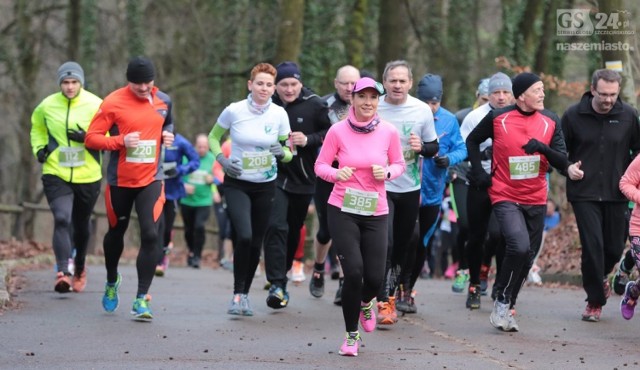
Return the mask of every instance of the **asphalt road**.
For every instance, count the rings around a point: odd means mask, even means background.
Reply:
[[[624,321],[619,314],[619,296],[612,297],[600,323],[589,323],[579,320],[584,306],[584,293],[578,289],[525,287],[517,305],[520,333],[504,333],[492,328],[488,319],[491,309],[491,302],[484,296],[482,309],[471,312],[464,307],[465,295],[452,293],[449,281],[423,280],[418,282],[418,313],[402,317],[396,326],[363,334],[364,345],[355,359],[337,355],[344,333],[341,309],[331,303],[338,282],[328,280],[325,297],[318,299],[309,296],[307,284],[290,287],[291,301],[289,307],[276,311],[265,306],[266,291],[262,290],[263,277],[257,277],[250,295],[255,313],[254,317],[235,317],[225,314],[232,289],[232,274],[224,270],[194,269],[171,267],[166,277],[153,279],[151,304],[155,317],[151,324],[132,321],[129,312],[136,288],[135,269],[131,266],[122,266],[121,307],[113,314],[104,313],[100,305],[105,275],[103,266],[91,266],[87,291],[79,294],[58,294],[53,291],[53,271],[44,270],[25,272],[26,284],[17,297],[19,308],[6,311],[0,316],[0,369],[262,369],[613,369],[640,368],[637,346],[640,329],[640,312],[635,320]]]

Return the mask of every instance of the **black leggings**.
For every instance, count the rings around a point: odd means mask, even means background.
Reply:
[[[439,217],[441,209],[441,204],[419,207],[419,224],[414,233],[414,241],[412,244],[412,251],[408,254],[402,269],[402,274],[400,278],[400,283],[402,283],[405,291],[410,291],[414,287],[416,282],[419,277],[425,262],[425,258],[433,243],[435,231],[439,224]]]
[[[318,219],[318,230],[316,234],[316,238],[320,244],[326,244],[331,241],[331,237],[328,225],[327,216],[327,210],[328,200],[333,189],[333,183],[328,182],[323,180],[318,177],[316,180],[316,184],[314,198],[314,203]]]
[[[184,236],[191,256],[200,258],[202,254],[202,250],[206,239],[206,235],[205,226],[208,220],[210,214],[211,206],[206,206],[194,207],[181,204],[181,213],[184,225]]]
[[[225,176],[225,194],[227,205],[227,210],[232,229],[232,240],[234,247],[234,294],[248,294],[259,262],[262,244],[269,220],[275,192],[275,181],[264,183],[254,183],[236,179]]]
[[[415,226],[418,221],[418,213],[420,198],[420,190],[403,193],[387,192],[387,198],[389,206],[388,225],[388,245],[385,272],[385,283],[382,287],[378,295],[378,301],[388,301],[388,297],[395,295],[395,290],[398,284],[398,277],[401,273],[401,267],[411,249],[410,242]]]
[[[176,216],[177,200],[167,200],[164,206],[163,210],[164,224],[164,228],[162,234],[162,239],[163,247],[167,247],[172,240],[172,236],[173,228]]]
[[[90,218],[100,191],[100,181],[84,184],[68,183],[54,175],[43,175],[42,180],[45,194],[54,218],[54,228],[52,244],[56,260],[57,270],[68,274],[68,260],[72,255],[72,248],[76,248],[76,254],[74,262],[77,273],[84,270],[88,242],[90,235]]]
[[[300,231],[304,223],[312,197],[312,194],[298,194],[290,193],[280,188],[276,188],[275,193],[275,198],[271,213],[270,221],[264,239],[264,252],[266,275],[269,282],[279,287],[286,288],[287,277],[286,276],[287,271],[291,269],[296,251],[300,240]]]
[[[173,227],[176,215],[176,200],[166,200],[164,205],[162,214],[158,221],[158,241],[159,247],[164,253],[159,254],[157,264],[160,265],[164,257],[172,238]]]
[[[505,244],[504,239],[501,233],[500,226],[493,211],[492,210],[488,225],[487,236],[484,244],[483,251],[482,264],[489,266],[491,266],[493,257],[495,256],[497,274],[499,273],[504,256]]]
[[[511,202],[503,201],[494,204],[494,212],[505,240],[505,250],[504,257],[500,271],[497,276],[494,286],[495,297],[502,303],[507,303],[514,307],[519,291],[525,280],[541,245],[546,205],[523,205]]]
[[[469,228],[469,235],[466,250],[470,279],[469,281],[471,285],[480,285],[480,271],[483,259],[483,247],[485,243],[489,222],[492,211],[492,207],[487,190],[469,186],[467,197],[467,204]]]
[[[468,186],[463,179],[455,179],[452,183],[451,187],[453,191],[451,193],[455,206],[457,218],[457,233],[455,233],[455,243],[452,252],[452,257],[457,255],[457,260],[459,263],[459,269],[469,269],[468,260],[465,248],[467,242],[469,238],[468,213],[467,208]]]
[[[115,283],[117,279],[118,265],[124,246],[124,235],[128,227],[132,209],[134,204],[139,222],[141,244],[136,263],[138,278],[137,296],[147,294],[153,278],[160,251],[158,241],[158,223],[165,201],[162,181],[155,181],[144,187],[130,188],[107,185],[105,196],[105,200],[109,222],[109,228],[105,236],[103,245],[108,283]]]
[[[383,282],[385,270],[385,258],[387,251],[387,238],[388,226],[387,215],[375,216],[363,216],[343,212],[335,206],[328,205],[327,209],[328,215],[328,225],[332,236],[332,240],[337,252],[344,274],[344,281],[342,291],[342,308],[346,331],[350,332],[357,331],[361,302],[369,302],[376,296]]]

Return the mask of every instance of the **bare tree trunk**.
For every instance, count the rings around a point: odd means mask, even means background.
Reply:
[[[556,26],[556,16],[555,9],[559,9],[560,1],[558,0],[545,0],[545,8],[543,12],[545,15],[542,27],[542,33],[536,53],[533,69],[539,72],[544,72],[548,74],[557,74],[558,71],[549,70],[553,63],[550,63],[550,49],[555,36]]]
[[[31,111],[35,105],[36,76],[41,64],[35,53],[37,40],[37,36],[31,31],[33,18],[29,11],[29,6],[32,2],[25,0],[17,0],[14,8],[16,21],[16,45],[20,45],[18,56],[17,73],[14,77],[22,98],[19,117],[19,121],[30,127]],[[37,182],[37,175],[32,171],[22,171],[16,176],[15,189],[18,203],[29,201]],[[14,237],[32,239],[34,234],[34,228],[35,212],[28,212],[18,219],[12,230]],[[33,169],[34,159],[29,145],[19,145],[19,168],[26,169]],[[16,142],[21,143],[30,143],[30,129],[19,129],[16,133]]]
[[[274,62],[279,63],[283,61],[289,61],[298,62],[303,35],[305,0],[288,0],[282,2],[281,14],[275,58]]]
[[[128,0],[126,3],[126,23],[128,32],[127,37],[127,47],[130,57],[145,55],[144,34],[142,26],[143,11],[141,3],[141,0]]]
[[[473,23],[468,21],[473,18],[474,4],[478,3],[472,0],[458,0],[451,3],[448,15],[448,28],[447,47],[445,48],[448,52],[449,68],[434,72],[445,75],[444,84],[445,84],[443,104],[449,109],[460,109],[464,107],[470,106],[474,103],[475,99],[474,95],[475,87],[471,80],[470,74],[473,63],[473,34],[477,32],[472,28]]]
[[[520,51],[516,53],[518,63],[523,66],[530,66],[534,61],[533,57],[536,53],[536,49],[539,45],[539,38],[540,36],[536,28],[536,23],[538,19],[545,18],[542,12],[544,8],[544,2],[539,0],[527,0],[524,10],[521,14],[518,29],[518,33],[521,35],[522,39],[516,50]]]
[[[368,1],[366,0],[355,0],[349,23],[347,38],[345,43],[348,63],[358,68],[362,68],[364,64],[363,56],[365,48],[365,41],[364,36],[367,5]]]
[[[382,73],[387,62],[398,59],[403,59],[406,57],[405,53],[406,49],[407,25],[404,6],[400,6],[396,0],[380,0],[380,5],[378,35],[379,40],[377,62],[378,74],[382,80]]]
[[[447,55],[446,48],[442,46],[446,44],[446,21],[445,3],[444,0],[433,0],[429,11],[432,15],[426,25],[425,39],[426,48],[429,52],[429,71],[435,73],[440,73],[446,69],[447,63]]]
[[[68,32],[67,59],[76,61],[79,59],[80,37],[81,4],[81,0],[69,0],[69,7],[67,20]]]
[[[618,61],[622,63],[622,71],[620,73],[622,77],[622,83],[620,95],[621,99],[637,108],[637,99],[635,94],[635,90],[632,67],[632,63],[629,51],[629,48],[625,49],[624,45],[631,46],[630,38],[621,32],[619,33],[601,35],[601,40],[610,45],[617,45],[622,46],[612,50],[602,50],[602,57],[603,63]],[[620,10],[625,8],[622,0],[612,0],[602,1],[598,1],[600,6],[599,13],[604,13],[608,18],[618,16],[620,24],[619,29],[623,28],[625,21],[632,21],[624,17],[631,17]],[[607,31],[614,31],[613,26],[607,25]]]
[[[85,88],[91,90],[93,84],[96,78],[95,73],[96,59],[97,31],[96,33],[97,23],[97,9],[96,0],[82,0],[80,22],[81,26],[80,39],[80,44],[81,50],[79,59],[85,73]]]

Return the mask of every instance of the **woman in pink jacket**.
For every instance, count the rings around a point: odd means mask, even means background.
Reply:
[[[358,319],[365,332],[374,331],[376,324],[373,300],[383,281],[387,243],[387,220],[388,208],[385,189],[385,181],[394,179],[404,172],[405,167],[399,135],[394,126],[381,120],[377,114],[378,98],[384,91],[381,84],[366,76],[357,81],[353,90],[352,106],[346,119],[335,124],[329,129],[315,165],[315,173],[324,180],[335,184],[329,199],[327,209],[329,229],[345,275],[342,296],[342,307],[347,335],[339,351],[340,355],[357,356],[360,337],[358,326]],[[335,159],[340,163],[337,169],[330,166]]]
[[[631,201],[635,203],[634,207],[631,214],[629,225],[629,238],[631,245],[631,251],[637,268],[640,269],[640,191],[640,156],[637,156],[628,167],[621,179],[619,186],[622,193]],[[624,319],[629,320],[633,317],[635,307],[640,296],[640,278],[635,281],[629,281],[626,286],[625,291],[620,304],[621,313]]]

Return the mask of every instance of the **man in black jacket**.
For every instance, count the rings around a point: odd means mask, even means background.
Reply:
[[[277,66],[276,93],[273,97],[274,103],[284,107],[288,114],[292,133],[287,143],[295,157],[288,163],[278,163],[277,187],[269,225],[265,237],[264,244],[265,264],[267,279],[271,284],[267,301],[268,306],[275,309],[287,307],[289,296],[286,288],[287,280],[286,273],[292,267],[295,253],[300,239],[300,230],[304,222],[315,188],[316,176],[314,170],[314,164],[325,135],[331,124],[329,120],[326,105],[322,99],[303,86],[298,66],[292,62],[283,62]]]
[[[632,158],[640,149],[640,124],[638,120],[638,112],[619,98],[621,78],[616,71],[601,69],[594,72],[589,93],[585,93],[579,103],[569,107],[562,117],[561,123],[570,161],[579,163],[582,177],[576,180],[567,179],[566,190],[568,200],[572,205],[576,218],[582,249],[582,265],[583,286],[587,294],[587,307],[582,316],[584,321],[598,322],[611,291],[607,276],[620,258],[625,246],[626,213],[628,212],[627,200],[619,189],[619,182]]]

